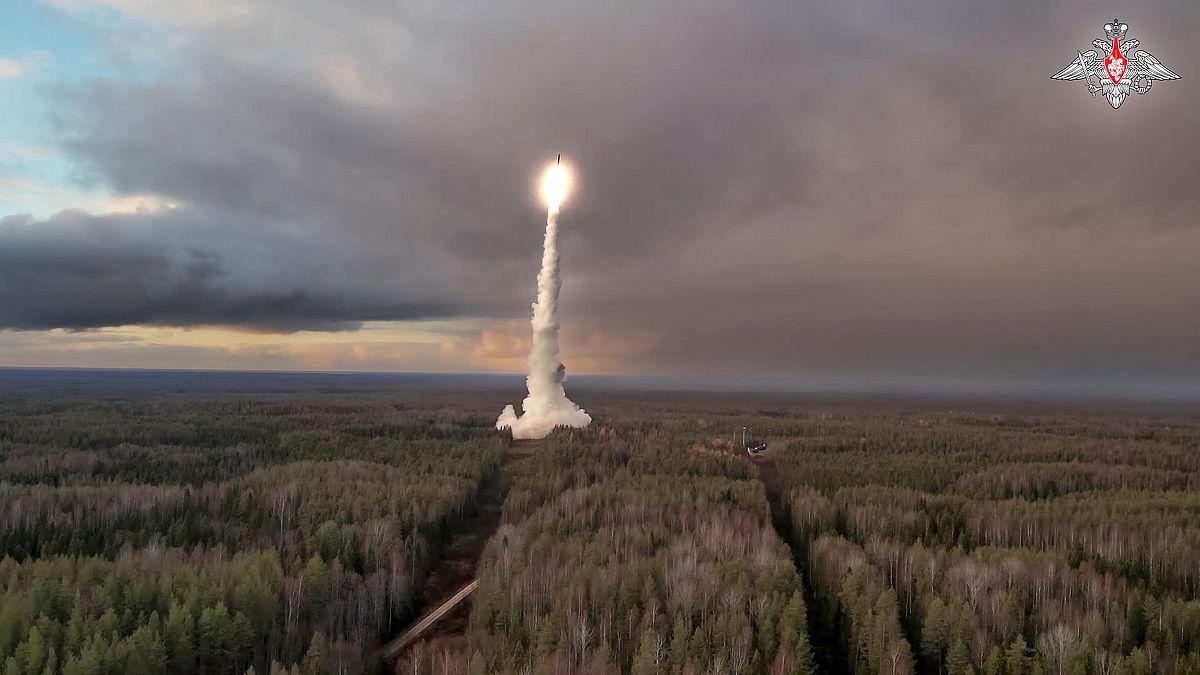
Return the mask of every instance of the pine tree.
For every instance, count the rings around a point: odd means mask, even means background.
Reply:
[[[1151,672],[1151,666],[1148,658],[1144,650],[1140,648],[1134,648],[1126,660],[1126,672],[1130,675],[1149,675]]]
[[[160,638],[147,626],[141,626],[127,640],[129,651],[125,664],[125,675],[152,675],[166,671],[167,659],[164,646]]]
[[[969,653],[965,644],[961,639],[955,639],[949,650],[947,657],[947,671],[948,675],[975,675],[975,670],[973,664],[971,663]]]
[[[81,675],[82,672],[80,660],[75,656],[71,656],[64,664],[62,670],[62,675]]]
[[[304,585],[303,589],[304,601],[313,615],[319,616],[322,612],[329,595],[328,567],[319,555],[314,553],[306,563],[304,573]]]
[[[309,647],[300,663],[302,675],[323,675],[327,672],[328,664],[328,650],[323,633],[318,632],[313,634]]]
[[[98,675],[105,671],[105,661],[104,657],[108,647],[105,641],[101,638],[95,640],[81,652],[77,673],[80,675]]]
[[[74,605],[72,609],[70,616],[67,623],[63,646],[64,654],[78,654],[81,649],[85,639],[86,623],[82,608],[78,605]]]
[[[1006,675],[1029,675],[1030,669],[1030,658],[1028,652],[1028,647],[1023,636],[1017,635],[1005,653],[1005,671]]]
[[[777,640],[778,629],[776,621],[773,614],[768,610],[762,619],[757,631],[758,649],[765,655],[771,655],[778,651],[780,646]]]
[[[794,650],[795,664],[793,672],[796,675],[812,675],[816,673],[816,669],[815,662],[809,638],[806,632],[802,632],[796,641]]]
[[[535,652],[540,655],[547,655],[553,652],[557,645],[558,638],[558,634],[552,619],[548,617],[539,622],[538,626],[535,632]]]
[[[989,653],[984,666],[984,671],[985,675],[1004,675],[1004,658],[999,646],[993,646]]]
[[[690,630],[682,613],[677,611],[675,618],[671,639],[670,652],[672,664],[679,668],[687,662],[689,647],[689,640]]]
[[[795,590],[783,611],[780,626],[781,639],[786,640],[788,634],[798,634],[806,632],[807,628],[806,610],[803,595],[800,590]]]
[[[1180,675],[1200,675],[1200,653],[1192,652],[1182,657],[1177,664]]]
[[[925,615],[921,631],[921,652],[927,661],[939,664],[939,672],[941,672],[942,655],[945,644],[945,607],[940,597],[935,597],[930,603]]]
[[[189,672],[193,670],[195,661],[194,622],[191,613],[178,603],[172,603],[164,629],[164,640],[169,671],[174,673]]]
[[[33,626],[29,630],[25,639],[17,648],[16,655],[21,664],[23,673],[39,674],[45,665],[46,647],[41,631],[37,626]]]
[[[660,672],[657,662],[657,654],[655,646],[656,637],[652,629],[648,628],[642,632],[637,653],[634,659],[631,671],[633,675],[655,675]]]
[[[16,602],[2,602],[0,606],[0,655],[12,653],[15,646],[19,643],[21,635],[24,631],[23,620],[22,616],[25,610]]]
[[[217,672],[229,672],[238,655],[233,621],[224,602],[218,602],[216,606],[204,609],[197,624],[197,656],[206,670]]]

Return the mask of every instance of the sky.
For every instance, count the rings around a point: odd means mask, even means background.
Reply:
[[[522,371],[545,213],[534,188],[539,170],[559,152],[575,167],[576,188],[562,213],[562,358],[570,373],[765,379],[842,387],[1200,391],[1200,195],[1196,182],[1200,52],[1194,41],[1200,6],[1190,0],[1142,0],[1119,15],[1142,45],[1182,77],[1112,109],[1078,85],[1048,79],[1095,39],[1119,8],[1088,0],[843,0],[835,2],[679,0],[444,2],[432,0],[210,0],[4,0],[0,16],[0,366],[475,372]]]

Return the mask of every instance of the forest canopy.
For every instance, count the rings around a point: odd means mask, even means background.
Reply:
[[[1200,418],[1186,410],[1070,407],[1058,404],[831,399],[753,395],[587,393],[593,427],[557,433],[535,446],[513,446],[491,426],[504,391],[413,390],[382,385],[332,387],[326,381],[273,389],[124,385],[0,386],[0,674],[71,673],[374,673],[671,673],[814,673],[978,675],[1138,675],[1200,672]],[[498,494],[497,519],[474,569],[479,583],[461,630],[415,644],[391,664],[379,649],[425,610],[423,594],[451,541],[470,528],[490,494]],[[741,447],[742,426],[769,445],[766,455],[751,458]]]

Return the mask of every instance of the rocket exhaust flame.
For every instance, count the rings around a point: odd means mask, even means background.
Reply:
[[[566,397],[564,388],[565,368],[559,361],[557,304],[561,283],[557,245],[557,215],[570,187],[570,176],[565,167],[558,163],[549,168],[543,176],[541,191],[548,208],[542,263],[538,278],[538,291],[532,314],[532,347],[528,358],[527,395],[522,404],[523,413],[519,418],[511,404],[506,406],[496,422],[496,429],[511,429],[514,439],[540,439],[559,426],[582,428],[591,423],[591,417]]]
[[[557,214],[570,188],[570,177],[565,167],[558,163],[546,170],[542,181],[541,190],[542,195],[545,200],[552,216]]]

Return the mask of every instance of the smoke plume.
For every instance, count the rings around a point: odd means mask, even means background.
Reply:
[[[512,405],[507,405],[497,420],[496,429],[510,429],[515,439],[540,439],[559,426],[580,428],[591,423],[591,417],[567,397],[564,390],[565,368],[559,360],[557,306],[561,283],[557,242],[559,208],[566,189],[566,175],[561,166],[555,166],[547,176],[543,189],[549,203],[541,269],[538,276],[538,291],[532,314],[532,347],[527,362],[528,370],[527,381],[528,395],[522,403],[523,414],[518,417]]]

